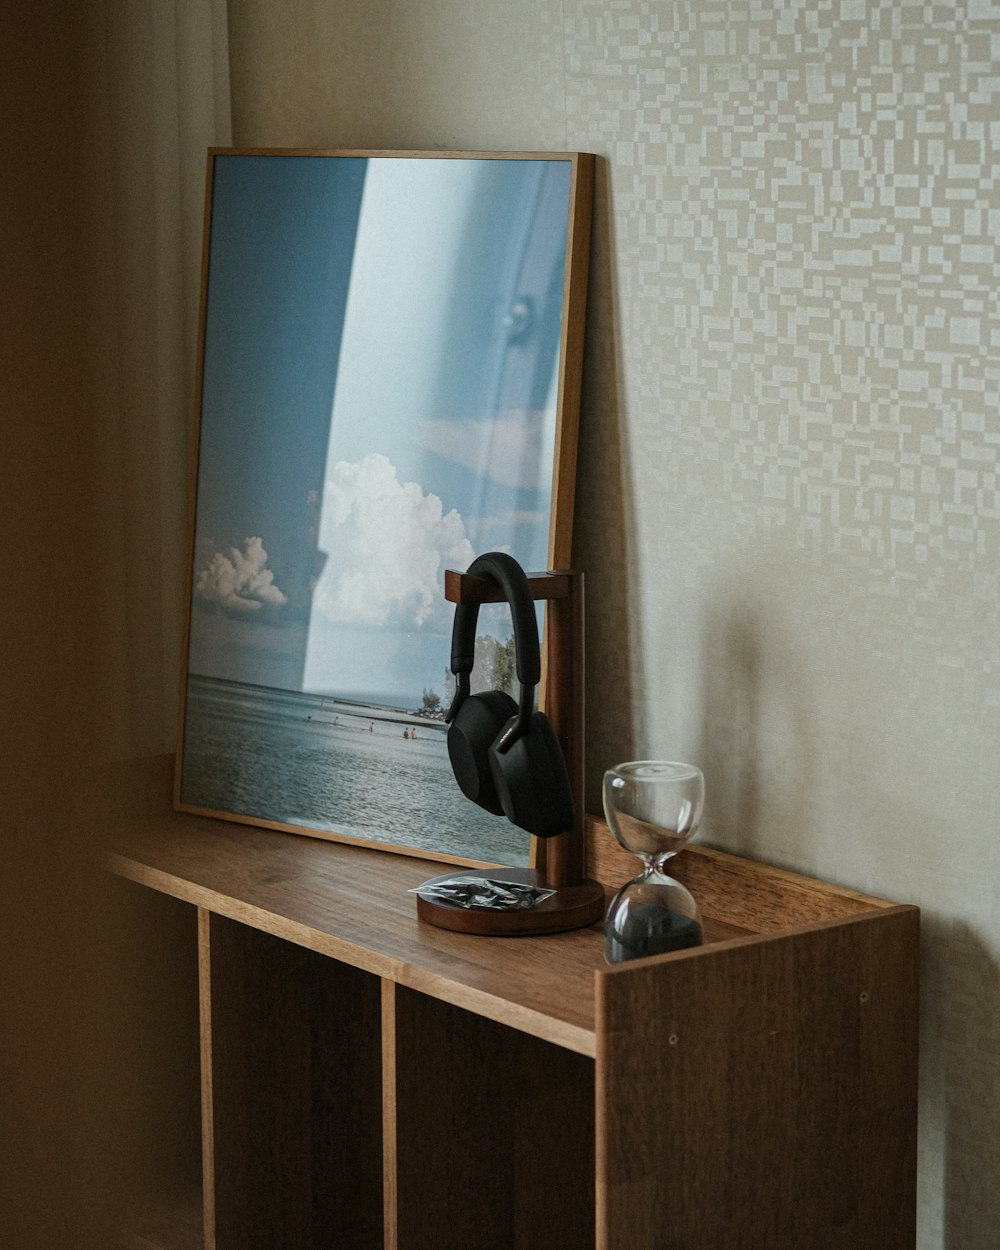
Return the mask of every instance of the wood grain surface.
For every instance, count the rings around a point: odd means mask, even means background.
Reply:
[[[427,925],[418,920],[413,888],[450,867],[430,861],[171,811],[170,806],[170,759],[161,756],[115,774],[120,819],[108,818],[109,865],[120,875],[366,971],[589,1056],[595,1053],[594,974],[604,968],[602,924],[562,934],[510,938],[472,937]],[[676,876],[691,889],[702,908],[705,940],[713,945],[755,934],[779,934],[829,919],[853,916],[888,906],[885,902],[715,851],[691,847],[676,858]],[[636,872],[636,859],[618,848],[601,820],[587,818],[589,874],[616,885]]]
[[[603,1250],[715,1250],[729,1245],[754,1250],[913,1250],[915,1217],[917,909],[900,906],[763,942],[748,940],[693,952],[664,971],[662,957],[609,971],[601,977],[598,995],[597,1120],[598,1249]]]
[[[322,1245],[418,1250],[592,1250],[629,1250],[912,1250],[915,1215],[918,911],[711,850],[693,847],[678,855],[676,872],[701,902],[707,942],[701,947],[608,967],[600,927],[537,937],[485,939],[420,923],[410,889],[428,876],[428,861],[178,813],[169,807],[169,760],[116,773],[106,831],[113,871],[199,908],[207,1250],[317,1250]],[[634,858],[617,851],[602,821],[587,820],[590,868],[612,884],[634,874]]]

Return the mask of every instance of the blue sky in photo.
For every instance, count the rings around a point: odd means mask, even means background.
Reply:
[[[508,549],[529,569],[546,567],[570,162],[232,155],[215,156],[206,312],[189,669],[197,673],[288,688],[418,699],[425,685],[442,692],[450,651],[451,606],[442,599],[445,567],[463,568],[485,549]],[[506,614],[483,614],[482,627],[506,633]]]

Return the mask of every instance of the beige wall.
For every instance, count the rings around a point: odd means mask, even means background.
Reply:
[[[1000,4],[970,0],[961,5],[661,2],[425,0],[230,0],[234,141],[245,144],[592,150],[600,156],[574,561],[588,574],[590,801],[606,764],[638,754],[690,756],[705,766],[710,794],[708,840],[923,906],[925,921],[920,1250],[987,1250],[1000,1223],[1000,852],[998,848],[1000,445],[1000,196],[995,159],[1000,111]],[[129,575],[106,542],[119,466],[102,459],[109,436],[89,317],[94,275],[87,270],[94,147],[86,108],[94,62],[77,4],[52,2],[6,22],[2,51],[6,156],[3,189],[4,380],[3,717],[4,870],[2,1024],[5,1206],[19,1246],[82,1245],[111,1192],[102,1169],[116,1071],[103,1025],[132,988],[107,975],[128,936],[101,923],[103,899],[87,880],[79,807],[115,676],[94,666],[107,630],[123,631],[101,605],[106,585]],[[170,524],[181,530],[185,482],[178,476]],[[184,549],[184,534],[156,533],[171,553]],[[173,688],[172,659],[150,689]],[[162,585],[163,603],[179,604],[182,588]]]
[[[838,4],[625,0],[301,0],[293,5],[231,0],[230,25],[235,140],[238,144],[590,150],[600,155],[575,554],[588,579],[588,755],[592,803],[605,765],[633,755],[690,756],[706,768],[711,842],[923,906],[925,918],[921,1250],[988,1248],[1000,1223],[1000,791],[1000,668],[998,614],[1000,563],[1000,188],[995,160],[1000,112],[1000,5],[989,0],[937,5],[841,0]]]

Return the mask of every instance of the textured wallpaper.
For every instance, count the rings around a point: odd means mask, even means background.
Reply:
[[[588,784],[596,806],[602,769],[633,755],[687,756],[704,766],[709,786],[705,840],[924,908],[920,1250],[989,1250],[1000,1226],[1000,521],[1000,185],[1000,3],[715,2],[437,0],[299,4],[294,22],[261,0],[231,0],[234,118],[237,142],[593,150],[599,163],[574,562],[586,571],[588,603]]]
[[[1000,913],[997,906],[1000,751],[1000,498],[997,463],[1000,440],[1000,5],[614,4],[567,6],[568,145],[585,146],[599,135],[608,160],[604,226],[608,290],[595,313],[617,345],[613,369],[588,392],[578,548],[591,575],[591,648],[619,656],[623,674],[594,665],[589,691],[592,786],[629,725],[628,753],[693,756],[705,767],[710,797],[707,837],[718,844],[923,905],[925,938],[920,1247],[990,1247],[1000,1222]],[[592,429],[617,414],[619,466]],[[613,491],[621,490],[622,538],[603,528]],[[591,524],[585,499],[602,499]]]

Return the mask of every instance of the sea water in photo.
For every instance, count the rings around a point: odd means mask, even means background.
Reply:
[[[312,695],[193,675],[188,681],[181,793],[183,805],[473,859],[527,866],[530,837],[503,818],[484,811],[462,794],[453,776],[447,752],[445,723],[383,704],[373,695],[369,703]]]

